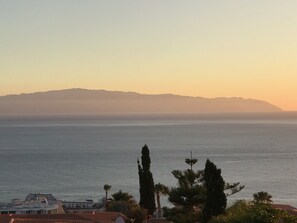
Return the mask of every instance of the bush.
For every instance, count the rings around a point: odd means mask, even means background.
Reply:
[[[277,222],[290,223],[297,223],[297,219],[296,216],[289,215],[289,214],[283,211],[277,210],[273,208],[270,204],[264,203],[255,203],[243,201],[238,201],[232,206],[228,209],[226,215],[222,215],[213,218],[208,222],[213,223],[273,223]]]

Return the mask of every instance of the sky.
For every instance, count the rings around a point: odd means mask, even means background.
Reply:
[[[234,97],[253,98],[267,101],[287,111],[297,111],[297,0],[291,0],[223,0],[209,0],[205,1],[195,0],[182,1],[178,0],[86,0],[52,0],[48,1],[32,0],[0,0],[0,95],[24,93],[57,89],[78,88],[114,90],[154,94],[165,93],[213,98],[218,97]]]

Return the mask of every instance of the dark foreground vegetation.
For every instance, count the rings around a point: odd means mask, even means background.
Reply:
[[[138,168],[140,191],[140,202],[138,203],[131,194],[120,191],[112,194],[112,199],[108,199],[108,192],[112,187],[109,185],[103,185],[106,192],[106,211],[116,211],[121,212],[127,216],[130,222],[140,223],[145,221],[150,218],[166,218],[169,222],[180,223],[194,223],[198,222],[205,223],[297,223],[297,217],[285,211],[276,209],[272,205],[271,195],[266,192],[259,192],[253,195],[254,199],[250,201],[241,200],[236,202],[227,209],[227,197],[241,191],[245,187],[237,183],[227,183],[222,179],[221,171],[214,163],[209,160],[206,161],[204,170],[194,170],[194,166],[198,160],[191,157],[184,161],[190,166],[185,170],[173,170],[172,173],[177,181],[177,186],[170,188],[160,183],[154,185],[153,175],[150,170],[151,159],[148,147],[145,145],[142,150],[141,162],[137,159]],[[173,207],[167,207],[161,208],[160,195],[167,196]]]

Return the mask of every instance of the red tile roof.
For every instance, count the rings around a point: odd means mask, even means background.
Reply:
[[[16,218],[12,218],[10,222],[11,223],[92,223],[91,221],[75,220],[68,220],[52,219],[51,220],[45,219],[28,219]]]
[[[281,204],[272,204],[272,206],[276,209],[287,211],[289,213],[297,216],[297,208],[294,207],[289,205]]]
[[[272,204],[273,207],[277,209],[285,210],[289,211],[287,210],[296,210],[297,212],[297,208],[294,207],[289,205],[281,204]]]
[[[54,223],[115,223],[115,221],[117,217],[122,217],[126,221],[127,217],[118,212],[81,212],[83,213],[69,214],[41,214],[19,215],[15,214],[9,215],[0,215],[0,223]]]
[[[94,221],[96,223],[115,223],[115,221],[117,217],[122,217],[125,221],[127,218],[127,217],[119,212],[98,212],[90,213],[80,212],[82,213],[77,213],[77,215],[89,220]]]
[[[79,216],[72,214],[33,214],[23,215],[13,214],[11,215],[0,215],[0,223],[12,223],[9,221],[13,220],[13,223],[18,222],[28,223],[30,222],[39,223],[43,222],[47,223],[58,222],[73,222],[84,221],[87,223],[86,219],[83,218]],[[80,222],[78,223],[82,223],[84,222]]]

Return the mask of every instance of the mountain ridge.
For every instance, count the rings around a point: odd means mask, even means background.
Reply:
[[[92,113],[161,113],[218,112],[277,112],[282,111],[280,108],[267,102],[260,100],[248,98],[234,97],[229,98],[225,97],[209,98],[177,95],[173,94],[143,94],[134,92],[130,92],[101,90],[93,90],[78,88],[73,88],[69,89],[55,90],[41,92],[14,94],[0,96],[0,114],[23,113],[32,113],[36,114],[51,113],[89,114]]]

